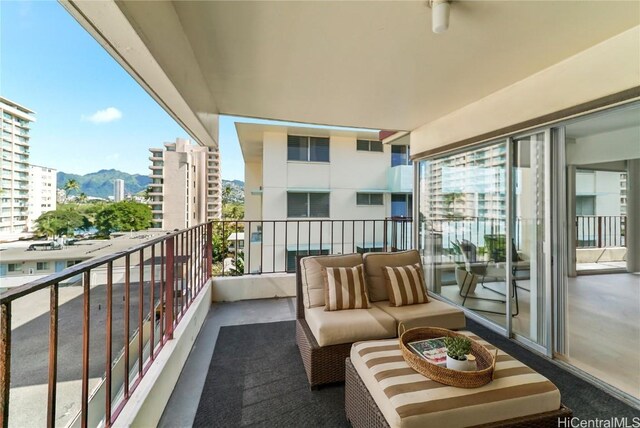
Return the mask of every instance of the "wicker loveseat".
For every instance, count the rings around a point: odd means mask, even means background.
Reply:
[[[345,360],[349,355],[352,343],[359,341],[397,337],[398,326],[401,322],[407,328],[418,326],[432,326],[453,329],[461,329],[465,327],[465,319],[463,311],[442,301],[431,299],[428,303],[397,307],[390,306],[382,270],[382,266],[403,266],[422,262],[416,249],[402,252],[353,254],[326,256],[299,257],[296,271],[297,303],[296,341],[299,348],[309,382],[311,387],[345,380]],[[328,312],[324,310],[324,296],[322,271],[323,267],[351,267],[364,263],[366,285],[371,305],[370,309],[354,309]]]

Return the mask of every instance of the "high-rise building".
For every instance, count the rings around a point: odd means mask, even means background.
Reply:
[[[6,238],[12,235],[18,236],[28,230],[29,167],[29,124],[35,120],[33,111],[10,100],[0,97],[0,114],[2,118],[2,156],[0,160],[1,181],[0,188],[0,236]]]
[[[114,182],[114,201],[117,202],[124,200],[125,195],[124,188],[124,180],[120,179],[115,179]]]
[[[150,148],[151,173],[150,196],[153,215],[153,227],[168,230],[188,227],[221,217],[221,181],[218,149],[213,147],[206,147],[193,144],[188,140],[182,139],[177,139],[172,143],[164,143],[165,148]]]
[[[29,230],[32,231],[35,229],[35,221],[41,215],[46,212],[51,211],[56,209],[56,199],[57,169],[34,165],[29,165],[30,174],[29,193],[29,208],[28,212]]]

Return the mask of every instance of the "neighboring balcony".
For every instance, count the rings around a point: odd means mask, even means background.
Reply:
[[[388,188],[391,193],[411,193],[413,188],[413,165],[399,165],[388,168],[387,177]]]

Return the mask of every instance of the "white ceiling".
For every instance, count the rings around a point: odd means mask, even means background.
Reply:
[[[116,3],[150,51],[194,111],[376,129],[411,130],[522,79],[606,39],[640,24],[640,1],[457,1],[452,4],[450,30],[437,36],[430,29],[430,10],[424,1],[289,1],[174,1],[171,8],[156,2],[127,0]]]

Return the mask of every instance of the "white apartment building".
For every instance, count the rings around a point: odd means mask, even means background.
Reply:
[[[33,231],[36,226],[35,221],[44,213],[56,209],[57,179],[57,169],[34,165],[29,165],[30,174],[29,191],[29,209],[28,213],[29,225],[29,230]]]
[[[115,179],[114,182],[114,201],[117,202],[124,200],[125,196],[124,180],[120,179]]]
[[[203,223],[221,217],[221,181],[219,152],[217,148],[200,146],[183,139],[177,139],[172,143],[165,143],[163,148],[150,148],[151,174],[150,194],[153,217],[153,227],[166,230],[180,229]]]
[[[28,228],[29,170],[29,125],[35,120],[33,111],[10,100],[0,97],[0,114],[2,118],[2,156],[0,160],[1,181],[0,190],[0,239],[10,239],[15,238],[26,232]]]
[[[391,144],[383,144],[378,133],[374,132],[237,123],[236,127],[245,163],[245,219],[252,221],[250,235],[246,231],[249,225],[245,223],[245,236],[250,236],[250,244],[244,255],[251,258],[251,271],[268,270],[291,270],[295,254],[309,254],[327,253],[332,249],[363,251],[380,251],[390,242],[385,239],[384,219],[390,217],[411,217],[413,168],[409,159],[408,139],[400,139]],[[275,227],[267,227],[253,220],[281,220]]]

